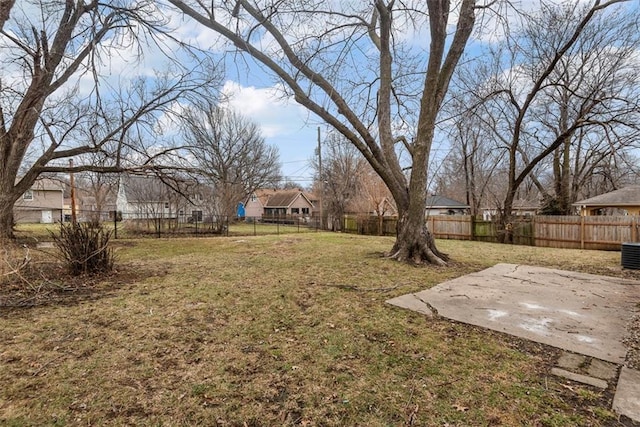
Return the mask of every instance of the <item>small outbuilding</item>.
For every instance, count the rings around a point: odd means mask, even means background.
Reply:
[[[640,215],[640,185],[632,185],[574,203],[573,206],[579,208],[581,216],[587,216],[604,215],[611,212],[620,211],[625,215]]]

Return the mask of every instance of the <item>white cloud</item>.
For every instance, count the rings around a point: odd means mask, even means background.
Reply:
[[[277,147],[279,151],[282,164],[282,172],[284,176],[294,181],[308,183],[313,172],[309,166],[309,159],[313,157],[317,143],[317,131],[315,123],[309,123],[316,120],[315,116],[310,116],[306,109],[298,104],[290,97],[285,97],[280,87],[276,86],[266,87],[244,86],[234,81],[229,80],[224,85],[222,91],[227,98],[224,104],[243,114],[259,126],[267,143]]]
[[[225,104],[249,118],[258,124],[266,138],[272,138],[289,135],[298,131],[306,125],[306,110],[291,99],[282,95],[282,91],[277,86],[264,88],[257,88],[253,86],[243,86],[233,81],[226,81],[223,87],[222,92],[226,99]]]

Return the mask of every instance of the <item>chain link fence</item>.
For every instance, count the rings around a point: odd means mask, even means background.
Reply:
[[[84,210],[76,210],[76,219],[80,222],[99,222],[113,230],[114,239],[147,237],[156,238],[204,236],[249,236],[316,232],[322,229],[319,217],[311,215],[277,215],[254,217],[236,217],[205,215],[198,211],[191,215],[175,215],[133,212]],[[70,222],[72,218],[70,212],[57,214],[51,223]],[[20,222],[44,222],[36,220]]]

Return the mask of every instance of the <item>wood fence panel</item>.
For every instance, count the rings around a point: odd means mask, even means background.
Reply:
[[[397,234],[397,223],[399,221],[395,218],[384,218],[383,223],[383,235],[388,236],[396,236]]]
[[[637,223],[632,216],[591,216],[589,217],[584,217],[584,249],[613,250],[620,250],[622,242],[629,242],[633,241],[634,227]]]
[[[534,221],[533,217],[528,217],[524,218],[520,218],[515,220],[513,226],[513,243],[519,245],[535,246],[536,242],[534,225],[535,221]]]
[[[470,215],[440,215],[438,216],[429,216],[427,220],[427,225],[435,238],[444,239],[471,240],[472,236],[472,223]]]
[[[348,215],[345,215],[344,220],[344,222],[343,231],[349,233],[357,233],[358,231],[358,226],[356,217]]]
[[[490,221],[480,220],[476,219],[473,224],[473,240],[481,241],[486,242],[498,242],[496,226],[494,222]]]
[[[534,221],[535,225],[535,245],[542,247],[565,248],[571,248],[575,249],[581,247],[581,217],[573,216],[536,216]]]

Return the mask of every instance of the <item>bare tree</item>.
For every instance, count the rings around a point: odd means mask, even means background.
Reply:
[[[313,161],[317,176],[313,191],[321,192],[324,214],[326,214],[329,222],[329,227],[334,230],[342,230],[343,219],[349,205],[357,195],[357,178],[364,159],[354,146],[337,133],[330,133],[323,144],[322,163],[322,170],[320,174],[318,161]],[[323,181],[321,186],[317,181]]]
[[[469,106],[473,103],[473,98],[454,88],[452,98],[445,108],[448,114],[452,117],[447,133],[451,149],[439,166],[435,179],[435,193],[459,200],[465,200],[470,207],[471,214],[476,216],[481,214],[481,207],[495,204],[491,198],[494,185],[500,178],[500,167],[503,163],[505,155],[504,150],[497,150],[493,142],[493,131],[487,124],[491,118],[482,117],[483,112],[478,109],[469,110]]]
[[[114,206],[116,196],[118,177],[116,174],[99,173],[87,171],[75,176],[75,185],[81,199],[87,199],[86,204],[82,204],[83,216],[93,221],[97,221],[105,217],[107,207],[110,201]]]
[[[391,194],[385,183],[381,179],[368,164],[361,162],[358,169],[357,180],[357,192],[355,205],[360,207],[360,211],[375,215],[378,221],[378,229],[381,234],[384,232],[383,225],[385,215],[396,214],[396,208]]]
[[[15,2],[15,0],[0,0],[0,30],[2,30],[6,21],[8,20],[10,16],[10,12]]]
[[[258,188],[276,183],[280,180],[280,167],[278,149],[267,144],[262,136],[258,126],[237,112],[209,104],[201,108],[191,107],[182,116],[182,126],[191,169],[204,178],[205,182],[213,186],[216,214],[222,218],[234,217],[237,204],[244,200]]]
[[[218,34],[281,81],[283,89],[298,102],[345,137],[358,149],[391,191],[399,212],[398,235],[390,254],[395,259],[419,263],[426,262],[445,264],[448,257],[437,249],[432,235],[426,227],[425,218],[428,163],[438,115],[452,75],[473,30],[476,17],[476,0],[462,0],[456,9],[454,24],[449,1],[434,0],[401,2],[378,0],[371,2],[298,2],[237,0],[233,2],[190,2],[179,0],[166,0],[185,14]],[[429,26],[429,51],[410,44],[406,33],[417,32]],[[397,147],[402,142],[409,156],[410,172],[407,178]]]
[[[595,1],[586,6],[578,2],[560,4],[542,3],[539,11],[532,16],[527,16],[521,29],[505,39],[504,43],[494,48],[491,57],[494,65],[475,69],[477,102],[473,103],[476,115],[492,132],[498,147],[506,153],[507,183],[502,204],[501,222],[505,231],[502,235],[505,241],[511,241],[508,224],[512,221],[513,205],[521,185],[531,182],[544,194],[546,190],[540,178],[547,160],[553,158],[556,197],[561,199],[565,210],[569,206],[570,156],[579,136],[598,133],[612,146],[618,146],[622,134],[625,140],[638,133],[638,121],[637,84],[630,84],[633,52],[637,46],[638,15],[626,13],[624,7],[617,8],[612,6],[622,2],[613,0],[608,2]]]
[[[141,50],[140,37],[146,42],[162,22],[156,19],[155,2],[118,0],[106,3],[99,2],[43,0],[39,2],[1,2],[0,46],[2,50],[0,80],[0,239],[11,238],[13,223],[12,208],[15,201],[28,189],[41,174],[69,171],[86,171],[117,172],[133,167],[158,167],[151,159],[154,155],[138,143],[155,139],[155,129],[160,117],[172,113],[174,104],[195,91],[202,93],[214,81],[210,74],[194,73],[176,66],[152,77],[140,78],[133,82],[121,81],[110,86],[105,68],[112,54]],[[106,164],[98,165],[77,163],[73,169],[69,168],[66,159],[80,156],[90,152],[112,160]],[[128,148],[128,155],[137,152],[135,156],[125,157]]]
[[[554,80],[561,84],[547,91],[538,107],[539,121],[551,135],[561,135],[575,120],[589,120],[589,124],[581,127],[567,137],[552,155],[551,167],[553,180],[552,192],[542,191],[548,213],[567,215],[572,211],[572,205],[581,194],[581,190],[601,164],[614,164],[620,162],[639,135],[639,129],[636,125],[640,112],[637,100],[640,95],[640,78],[637,73],[638,61],[637,52],[640,47],[640,36],[638,32],[640,21],[637,14],[628,14],[622,9],[596,20],[587,28],[573,50],[572,55],[561,62],[560,67],[554,71]],[[598,101],[603,106],[594,109],[585,117],[578,117],[576,104],[591,93],[597,93]],[[533,34],[532,37],[543,37]]]

